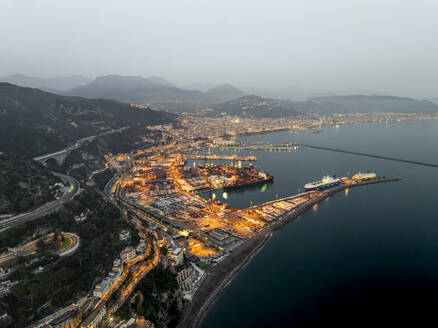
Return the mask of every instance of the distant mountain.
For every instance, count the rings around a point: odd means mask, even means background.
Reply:
[[[430,100],[430,101],[436,104],[438,104],[438,98],[433,98],[428,100]]]
[[[302,113],[298,110],[300,103],[296,103],[286,100],[278,100],[270,98],[266,98],[253,95],[249,95],[218,104],[210,107],[212,110],[209,115],[220,115],[223,113],[230,115],[242,117],[287,117],[300,115]]]
[[[109,100],[61,96],[30,88],[26,88],[6,83],[0,83],[0,152],[13,152],[28,156],[34,156],[48,153],[59,150],[78,139],[126,126],[136,128],[151,124],[170,122],[175,118],[172,114],[145,109],[137,109],[125,104]]]
[[[237,88],[230,84],[224,84],[217,86],[206,91],[205,95],[208,99],[216,101],[227,101],[242,97],[246,95],[245,93]]]
[[[46,91],[52,91],[59,90],[61,91],[71,89],[91,82],[91,80],[79,75],[66,76],[62,77],[47,78],[43,78],[31,77],[19,74],[16,74],[7,76],[3,77],[0,77],[0,82],[4,82],[14,84],[19,86],[37,88],[42,89]]]
[[[178,87],[174,84],[164,79],[165,78],[158,77],[152,76],[154,77],[149,77],[148,80],[157,84],[165,86],[177,88]]]
[[[215,87],[215,84],[210,83],[198,82],[193,82],[189,84],[183,86],[184,89],[191,90],[196,90],[200,91],[205,92]]]
[[[381,96],[350,95],[346,96],[332,96],[311,98],[310,101],[320,105],[332,105],[328,107],[319,106],[315,109],[322,110],[330,109],[340,113],[367,112],[387,112],[410,113],[434,113],[438,112],[438,105],[428,100],[419,100],[411,98],[388,96]]]
[[[160,78],[153,78],[147,79],[142,77],[132,76],[109,75],[96,78],[90,83],[83,86],[72,89],[63,94],[73,96],[79,96],[89,98],[100,98],[111,99],[126,102],[139,102],[141,103],[160,100],[190,100],[202,98],[203,94],[198,91],[185,90],[169,85],[170,83]]]

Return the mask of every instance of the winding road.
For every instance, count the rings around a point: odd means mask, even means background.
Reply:
[[[60,198],[45,204],[28,213],[23,213],[0,221],[0,231],[4,230],[11,227],[25,222],[30,221],[49,214],[60,209],[64,204],[66,202],[74,198],[78,193],[80,189],[80,185],[78,181],[72,177],[63,174],[57,173],[52,173],[62,179],[62,181],[70,186],[68,190]]]

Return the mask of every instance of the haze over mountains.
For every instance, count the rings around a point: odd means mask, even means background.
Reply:
[[[127,104],[109,100],[62,96],[35,89],[22,87],[6,83],[0,83],[0,151],[10,151],[29,156],[35,156],[57,151],[82,138],[125,127],[134,128],[154,124],[164,123],[173,121],[173,115],[165,112],[159,112],[148,109],[140,109],[132,108]]]
[[[344,113],[369,112],[387,112],[410,113],[414,112],[419,113],[434,113],[438,112],[438,105],[428,100],[419,100],[405,97],[383,96],[347,95],[349,96],[332,96],[311,98],[310,101],[315,103],[318,105],[332,105],[338,107],[340,112]]]
[[[110,75],[102,76],[92,80],[79,76],[72,76],[46,79],[30,77],[18,74],[0,78],[0,82],[7,82],[21,86],[37,88],[47,91],[70,96],[79,96],[89,98],[99,98],[110,99],[125,102],[144,102],[160,100],[199,101],[225,101],[235,99],[246,94],[230,84],[225,84],[212,87],[204,92],[194,89],[187,89],[181,88],[170,82],[160,77],[153,77],[145,78],[138,76],[132,76]]]
[[[27,76],[20,74],[15,74],[0,78],[0,82],[5,82],[25,87],[37,88],[48,91],[62,91],[71,89],[91,82],[92,80],[79,75],[64,76],[60,77],[46,78],[33,77]]]
[[[152,104],[152,108],[161,109],[172,112],[192,112],[207,108],[212,110],[208,115],[218,115],[222,113],[239,116],[272,117],[290,116],[312,112],[317,113],[333,113],[372,112],[381,111],[385,112],[422,113],[431,113],[438,112],[438,105],[428,100],[419,100],[410,98],[379,95],[362,94],[352,95],[327,95],[309,98],[308,100],[294,101],[286,97],[278,98],[270,96],[275,91],[255,90],[261,92],[249,94],[230,84],[224,84],[213,87],[208,84],[192,84],[193,88],[197,86],[205,91],[182,88],[160,77],[150,77],[111,75],[102,76],[92,80],[77,76],[48,79],[32,78],[16,74],[0,80],[15,81],[17,84],[41,88],[63,96],[77,96],[94,99],[108,99],[128,103]],[[280,95],[293,94],[293,89],[279,89],[276,94]],[[344,94],[355,90],[344,90]],[[66,89],[69,85],[74,87]],[[58,90],[53,90],[55,86]]]

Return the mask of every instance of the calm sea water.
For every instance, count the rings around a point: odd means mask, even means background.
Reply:
[[[242,207],[294,194],[301,190],[304,183],[318,179],[327,174],[340,176],[351,175],[359,171],[374,171],[380,176],[403,176],[403,181],[351,189],[346,193],[338,194],[320,203],[316,210],[311,210],[277,231],[266,246],[228,286],[207,314],[203,327],[309,327],[333,324],[338,326],[393,325],[410,323],[417,326],[436,319],[436,301],[438,297],[438,169],[320,150],[300,149],[295,152],[252,152],[258,157],[257,168],[266,170],[274,176],[274,182],[264,187],[259,186],[226,193],[216,192],[217,197],[232,206]],[[292,135],[288,132],[243,137],[242,141],[280,143],[294,141],[429,162],[438,163],[438,121],[413,121],[387,124],[366,124],[325,129],[322,133],[303,132]]]

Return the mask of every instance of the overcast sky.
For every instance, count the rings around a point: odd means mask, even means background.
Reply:
[[[18,73],[34,76],[47,77],[76,74],[92,77],[114,73],[125,75],[160,76],[182,85],[196,81],[216,83],[228,82],[243,86],[266,87],[295,86],[310,89],[359,89],[376,91],[389,94],[422,97],[438,96],[438,0],[412,0],[224,0],[0,0],[0,76]]]

